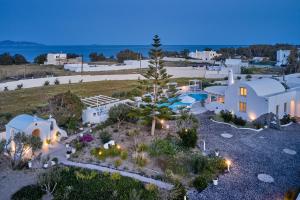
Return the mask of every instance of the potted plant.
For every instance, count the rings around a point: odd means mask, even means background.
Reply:
[[[215,149],[215,156],[218,157],[219,155],[219,149]]]
[[[46,168],[44,169],[48,168],[49,164],[48,166],[49,156],[48,156],[42,160],[43,166],[43,168]]]
[[[66,154],[66,158],[69,159],[72,152],[71,150],[67,150]]]
[[[57,164],[58,163],[58,159],[59,158],[55,157],[51,160],[51,165],[53,166]]]
[[[213,179],[213,185],[217,186],[218,184],[218,177],[216,175]]]
[[[29,160],[28,163],[28,168],[32,168],[32,160]]]

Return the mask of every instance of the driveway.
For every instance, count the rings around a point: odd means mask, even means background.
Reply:
[[[291,188],[300,187],[300,124],[293,124],[280,131],[272,129],[266,129],[260,132],[245,130],[234,129],[227,125],[217,124],[209,120],[207,115],[203,114],[198,116],[202,124],[199,130],[199,138],[206,140],[206,147],[207,151],[213,151],[217,148],[220,152],[220,155],[231,160],[232,162],[231,172],[219,177],[219,186],[213,186],[211,185],[201,193],[195,192],[190,195],[190,199],[216,199],[220,200],[224,199],[232,200],[236,199],[253,200],[283,199],[284,193]],[[258,174],[268,174],[274,178],[274,183],[265,183],[257,179]],[[296,155],[291,155],[284,152],[285,149],[296,151]],[[225,138],[220,135],[225,132],[233,136],[230,138]]]

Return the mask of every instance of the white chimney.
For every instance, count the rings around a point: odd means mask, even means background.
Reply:
[[[234,83],[233,70],[231,69],[229,69],[228,74],[228,85],[233,85]]]

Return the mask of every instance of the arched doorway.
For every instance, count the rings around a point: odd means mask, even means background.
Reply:
[[[39,129],[35,129],[34,131],[33,129],[32,136],[39,137],[40,137],[40,130]]]

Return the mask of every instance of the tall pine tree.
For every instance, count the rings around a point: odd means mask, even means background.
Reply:
[[[158,35],[154,35],[152,47],[149,53],[150,61],[149,67],[145,74],[144,73],[144,77],[148,79],[148,82],[153,89],[153,96],[151,104],[152,110],[152,115],[151,113],[152,120],[151,135],[154,136],[157,117],[157,103],[159,99],[160,95],[162,91],[162,87],[166,85],[168,81],[171,76],[167,74],[166,70],[164,67],[164,63],[162,59],[163,57],[163,52],[161,48],[161,46],[160,39]]]

